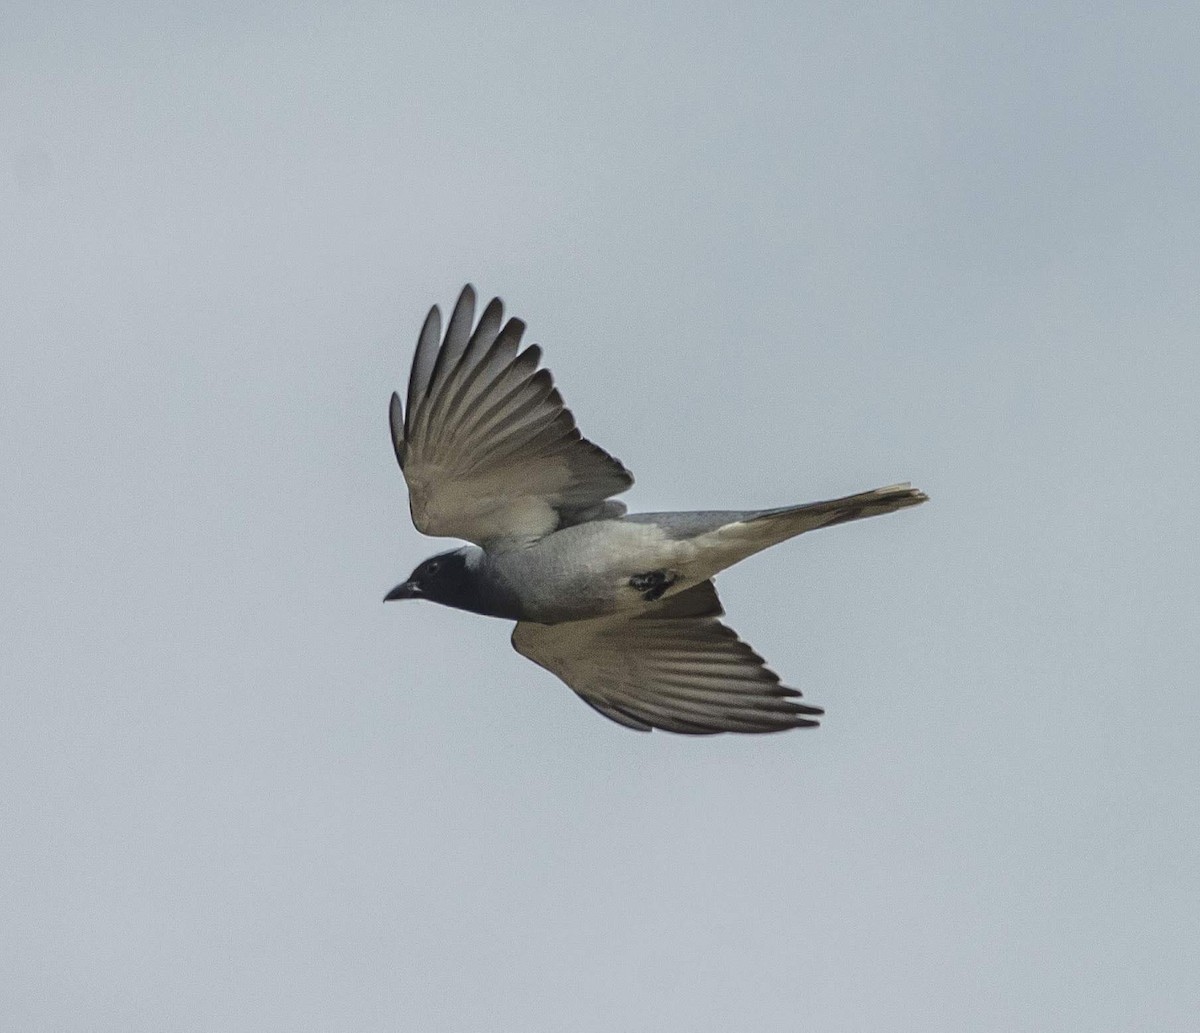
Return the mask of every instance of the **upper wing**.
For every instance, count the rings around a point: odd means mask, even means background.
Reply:
[[[502,302],[492,299],[472,332],[476,294],[469,284],[462,291],[439,346],[441,312],[433,306],[422,328],[409,380],[406,416],[398,394],[391,397],[390,421],[394,447],[410,491],[410,508],[415,526],[427,535],[463,538],[481,545],[506,539],[530,540],[542,537],[564,524],[588,518],[595,512],[624,512],[619,503],[602,504],[611,496],[626,490],[634,479],[619,461],[581,436],[548,371],[536,368],[542,353],[536,345],[517,351],[526,325],[515,317],[504,324]]]
[[[822,709],[794,702],[801,693],[785,686],[754,651],[717,619],[723,611],[710,580],[636,613],[550,625],[519,622],[511,639],[516,650],[560,678],[592,707],[616,722],[644,732],[656,728],[680,733],[767,732],[818,724],[810,715],[821,715]]]

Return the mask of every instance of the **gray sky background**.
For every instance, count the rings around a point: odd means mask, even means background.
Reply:
[[[0,41],[1,436],[0,1029],[19,1031],[1065,1031],[1192,1030],[1200,1006],[1198,391],[1200,387],[1200,18],[1195,5],[599,5],[7,5]],[[632,509],[721,508],[805,502],[911,478],[934,498],[922,509],[802,537],[721,576],[730,623],[829,716],[821,730],[763,738],[641,736],[606,722],[508,646],[509,625],[429,606],[382,606],[380,597],[438,544],[414,532],[385,429],[388,393],[403,385],[420,319],[469,280],[527,319],[584,431],[635,471]]]

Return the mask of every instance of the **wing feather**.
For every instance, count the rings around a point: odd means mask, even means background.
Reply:
[[[519,348],[526,325],[519,319],[504,320],[503,305],[497,298],[488,303],[473,330],[476,293],[468,284],[457,301],[442,338],[440,310],[434,306],[423,324],[413,361],[405,406],[394,394],[388,412],[394,448],[410,489],[410,506],[417,529],[431,535],[458,537],[497,548],[542,537],[561,525],[622,510],[620,504],[606,501],[630,487],[633,478],[620,462],[581,435],[548,370],[538,368],[542,350],[536,345]]]
[[[431,308],[421,329],[411,369],[407,395],[407,409],[409,422],[413,419],[419,404],[425,397],[430,381],[437,355],[439,339],[441,335],[441,316],[439,308],[435,305]],[[412,427],[406,422],[405,429],[406,437],[411,437]],[[474,291],[470,290],[469,297],[473,306]],[[468,290],[464,289],[463,296],[468,296]]]
[[[515,358],[526,325],[518,319],[510,319],[487,351],[477,356],[468,349],[452,382],[446,386],[444,410],[438,416],[446,425],[460,427],[459,434],[465,431],[464,421],[475,398],[482,392],[486,392],[490,386],[487,377],[488,372],[499,373]]]
[[[632,615],[624,614],[547,626],[526,622],[518,623],[511,638],[517,651],[558,676],[594,709],[620,724],[641,730],[656,728],[687,734],[730,732],[758,733],[816,725],[821,709],[796,702],[801,693],[785,686],[757,653],[717,619],[722,612],[712,582],[705,582]]]
[[[539,359],[534,347],[525,351],[493,381],[472,394],[475,407],[465,415],[457,431],[466,450],[477,451],[505,422],[509,410],[520,405],[520,399],[530,393],[530,382],[536,378],[530,372]],[[540,382],[532,390],[540,390]]]

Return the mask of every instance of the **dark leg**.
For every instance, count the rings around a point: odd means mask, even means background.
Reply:
[[[674,571],[656,570],[642,574],[638,574],[631,577],[628,582],[630,586],[640,593],[647,602],[657,601],[677,580],[677,575]]]

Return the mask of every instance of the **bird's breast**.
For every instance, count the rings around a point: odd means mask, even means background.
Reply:
[[[645,605],[645,600],[630,584],[630,580],[648,572],[686,567],[693,549],[688,542],[672,541],[656,527],[609,520],[573,526],[554,533],[525,548],[508,551],[487,559],[493,576],[519,600],[523,618],[548,624],[591,618]]]

